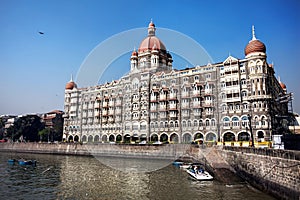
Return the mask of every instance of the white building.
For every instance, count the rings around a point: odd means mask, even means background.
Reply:
[[[252,37],[245,49],[245,58],[239,59],[229,56],[225,61],[204,66],[197,66],[188,69],[178,70],[172,68],[172,57],[161,40],[155,34],[155,25],[151,22],[148,27],[148,35],[140,44],[138,51],[133,51],[130,59],[131,69],[129,74],[109,83],[87,88],[78,88],[73,80],[67,83],[65,90],[64,140],[71,141],[94,142],[130,142],[139,140],[156,141],[164,141],[186,143],[198,138],[203,138],[204,141],[251,141],[251,133],[248,116],[251,117],[252,131],[255,141],[270,141],[272,136],[280,127],[280,121],[274,116],[286,115],[288,111],[286,104],[275,100],[286,93],[286,86],[276,79],[273,66],[267,63],[266,45],[256,38],[253,27]]]

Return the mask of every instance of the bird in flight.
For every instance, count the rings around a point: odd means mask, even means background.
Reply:
[[[45,33],[40,31],[38,33],[42,35]]]

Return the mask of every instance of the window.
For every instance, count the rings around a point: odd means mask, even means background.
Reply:
[[[237,127],[238,125],[239,127],[239,118],[238,117],[234,117],[232,118],[233,126]]]
[[[211,78],[211,74],[206,74],[205,77],[206,79],[210,79]]]
[[[164,122],[160,122],[160,128],[164,128]]]
[[[210,122],[207,118],[205,121],[205,124],[207,127],[210,126]]]
[[[230,119],[227,117],[226,116],[223,120],[223,126],[225,127],[229,127],[230,125]]]
[[[226,105],[222,105],[222,111],[226,111],[227,109]]]
[[[246,85],[246,79],[242,79],[241,82],[242,85]]]
[[[211,121],[211,126],[216,126],[216,121],[217,120],[213,119]]]
[[[242,91],[242,97],[247,97],[247,92],[246,91]]]
[[[198,121],[196,120],[194,120],[194,127],[197,127],[198,125]]]

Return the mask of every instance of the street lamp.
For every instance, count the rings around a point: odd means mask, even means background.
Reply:
[[[255,147],[254,144],[254,139],[252,131],[251,118],[252,118],[250,114],[248,114],[249,126],[251,136],[252,144],[251,142],[251,147]]]

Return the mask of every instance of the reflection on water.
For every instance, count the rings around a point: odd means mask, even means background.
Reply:
[[[8,155],[0,152],[0,188],[1,196],[7,199],[254,199],[271,199],[273,198],[259,191],[254,189],[245,183],[234,183],[226,185],[217,181],[201,182],[190,179],[187,173],[170,165],[162,169],[147,173],[141,173],[125,172],[110,168],[103,164],[93,157],[41,155],[29,154],[18,154]],[[36,167],[29,166],[9,165],[6,160],[13,156],[17,159],[17,156],[27,159],[35,159],[39,162]],[[127,161],[115,162],[121,164]],[[150,162],[160,162],[155,159]]]

